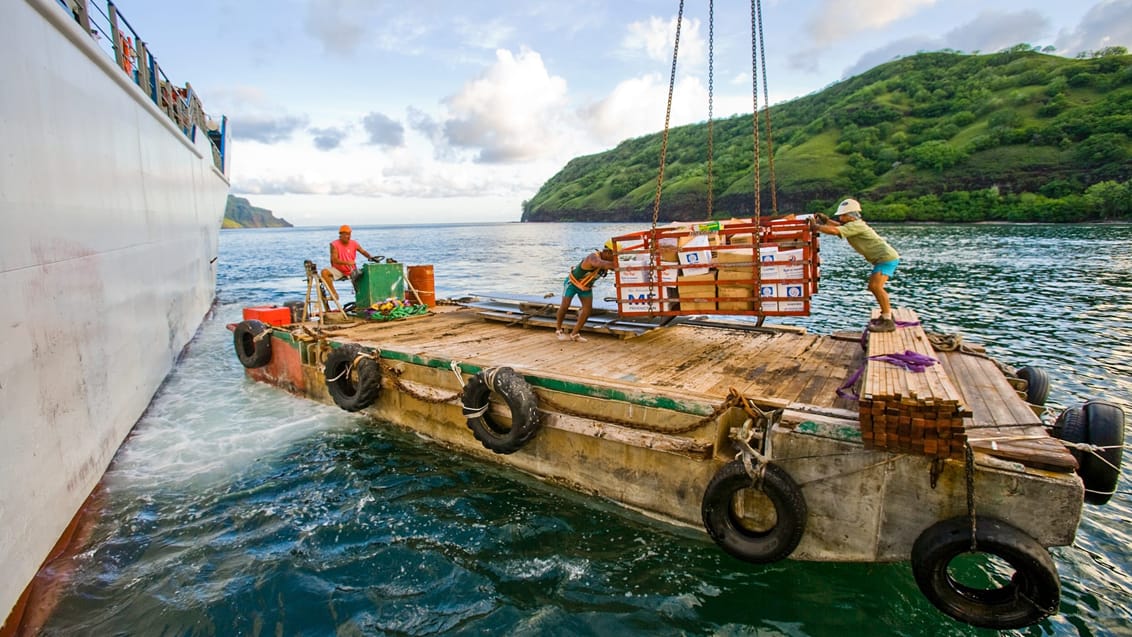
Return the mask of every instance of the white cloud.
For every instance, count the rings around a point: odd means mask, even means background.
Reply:
[[[627,28],[627,32],[621,43],[622,52],[630,54],[644,53],[649,59],[670,64],[675,43],[676,17],[667,20],[657,17],[651,17],[646,21],[631,23]],[[706,43],[700,32],[702,22],[697,19],[684,18],[681,26],[678,70],[683,66],[695,68],[703,64],[706,59]]]
[[[1075,29],[1062,31],[1054,44],[1062,54],[1071,56],[1083,51],[1095,51],[1112,46],[1121,46],[1132,49],[1132,0],[1105,0],[1094,5],[1085,15]]]
[[[818,47],[837,42],[866,31],[881,29],[891,24],[914,14],[923,8],[934,5],[937,0],[822,0],[813,11],[807,23],[807,31]]]
[[[465,84],[460,91],[444,100],[450,114],[443,125],[446,138],[450,145],[477,150],[479,161],[489,163],[522,161],[557,155],[569,141],[571,124],[563,119],[568,111],[566,80],[549,73],[538,53],[525,47],[516,55],[507,50],[497,50],[495,63],[474,80]]]

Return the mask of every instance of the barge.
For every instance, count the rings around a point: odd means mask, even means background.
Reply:
[[[434,442],[645,514],[664,523],[701,529],[725,551],[739,560],[762,565],[784,559],[845,562],[909,562],[922,592],[943,614],[973,625],[1002,629],[1030,625],[1058,611],[1060,580],[1047,548],[1072,544],[1086,502],[1107,502],[1118,478],[1125,415],[1116,405],[1096,400],[1064,411],[1052,426],[1039,417],[1049,382],[1039,368],[1009,371],[979,348],[926,333],[911,309],[896,309],[897,332],[813,334],[803,329],[688,317],[657,321],[597,311],[588,320],[586,342],[559,341],[552,330],[554,307],[536,299],[468,298],[443,302],[428,312],[393,321],[359,320],[336,310],[316,316],[306,308],[254,310],[233,328],[235,349],[248,377],[418,433]],[[960,577],[951,563],[973,552],[985,565]]]

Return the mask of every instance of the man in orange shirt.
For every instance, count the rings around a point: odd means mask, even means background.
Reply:
[[[355,241],[351,239],[352,230],[350,226],[344,225],[340,227],[338,239],[330,243],[330,253],[331,267],[321,270],[321,277],[328,287],[334,299],[338,300],[338,295],[332,281],[341,280],[353,276],[357,269],[355,264],[356,254],[359,252],[369,259],[374,258]]]

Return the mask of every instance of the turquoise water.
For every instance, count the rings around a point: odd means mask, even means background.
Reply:
[[[104,480],[104,507],[87,548],[48,566],[68,574],[42,635],[416,635],[461,634],[573,635],[652,634],[796,636],[994,634],[948,620],[920,595],[907,564],[742,563],[723,554],[702,534],[671,528],[485,462],[470,460],[382,423],[298,398],[245,378],[224,325],[239,320],[242,307],[304,298],[303,259],[325,263],[335,228],[223,231],[217,308],[116,457]],[[931,331],[960,333],[1016,367],[1040,365],[1051,375],[1051,404],[1064,407],[1098,396],[1118,403],[1132,416],[1132,226],[881,226],[904,260],[890,288],[895,305],[914,308]],[[499,224],[489,225],[355,228],[355,237],[369,252],[434,266],[438,298],[474,292],[556,294],[565,269],[613,234],[644,229],[636,224]],[[1126,466],[1120,492],[1104,507],[1087,506],[1075,545],[1051,550],[1063,581],[1060,613],[1020,635],[1132,635],[1129,471]],[[813,316],[789,321],[819,331],[860,328],[873,301],[865,289],[866,264],[836,238],[824,238],[822,284]]]

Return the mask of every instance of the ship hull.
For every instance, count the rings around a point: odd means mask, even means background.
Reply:
[[[100,50],[92,38],[53,0],[26,0],[7,7],[0,106],[6,138],[0,171],[0,291],[8,301],[2,330],[5,355],[0,360],[0,402],[3,406],[3,426],[0,430],[0,533],[5,539],[0,548],[0,610],[6,616],[93,488],[210,308],[214,298],[218,235],[229,185],[227,174],[215,165],[212,146],[202,130],[188,137]]]

